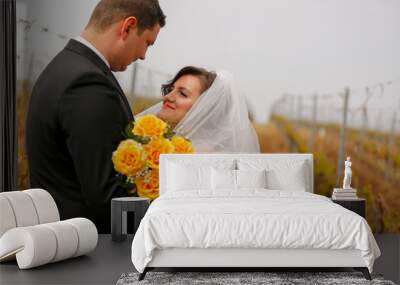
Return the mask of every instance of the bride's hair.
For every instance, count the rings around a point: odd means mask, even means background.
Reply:
[[[191,75],[196,76],[200,80],[202,87],[202,93],[208,89],[212,84],[214,81],[216,77],[216,73],[211,71],[207,71],[206,69],[198,67],[192,66],[187,66],[178,71],[178,72],[171,81],[167,82],[167,83],[162,85],[161,90],[163,95],[164,95],[168,94],[171,89],[171,88],[176,81],[181,77],[185,75]]]

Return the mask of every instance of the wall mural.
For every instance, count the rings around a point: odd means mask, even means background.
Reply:
[[[357,189],[357,195],[367,200],[367,219],[374,232],[400,233],[400,96],[400,59],[398,53],[388,54],[397,65],[397,69],[391,68],[392,73],[367,72],[362,84],[348,84],[349,80],[339,85],[334,78],[325,90],[319,85],[296,89],[296,83],[291,84],[289,75],[288,82],[280,81],[280,91],[274,92],[263,86],[274,79],[272,75],[265,73],[266,82],[255,81],[266,93],[261,96],[248,86],[248,81],[242,79],[240,69],[236,62],[237,50],[225,46],[227,54],[232,53],[225,65],[236,77],[247,101],[251,121],[256,131],[262,153],[314,153],[314,188],[316,193],[330,197],[334,188],[342,186],[346,156],[351,156],[352,166],[352,187]],[[34,10],[27,1],[17,1],[17,60],[18,76],[17,87],[18,141],[19,145],[18,168],[19,174],[18,185],[19,189],[29,188],[29,175],[25,143],[25,123],[30,94],[36,78],[51,59],[62,47],[84,27],[86,19],[96,1],[88,1],[86,14],[77,20],[76,28],[70,30],[52,27],[50,19],[37,12],[40,2]],[[127,96],[133,112],[137,114],[162,100],[161,85],[172,79],[178,69],[190,63],[191,57],[186,58],[173,65],[168,52],[174,49],[166,37],[160,37],[160,48],[156,43],[154,49],[164,49],[165,64],[152,59],[135,63],[124,74],[116,74]],[[172,7],[176,2],[167,5],[166,1],[160,1],[161,6],[165,5],[167,16],[173,18]],[[213,64],[209,62],[205,66],[209,69],[217,69],[223,64],[219,62]],[[388,32],[387,38],[393,38],[396,31],[394,27],[391,31],[381,31],[377,34]],[[360,65],[354,64],[354,73],[359,72],[360,66],[370,66],[367,61]],[[171,34],[176,20],[171,19],[171,28],[165,31],[166,35]],[[382,4],[379,17],[391,8]],[[250,74],[253,70],[243,62],[243,67]],[[201,66],[202,59],[196,61],[194,56],[193,65]],[[355,37],[347,39],[356,43],[361,40]],[[370,38],[371,46],[375,44],[378,38]],[[400,47],[399,40],[392,45]],[[53,49],[47,48],[50,42]],[[47,1],[41,1],[44,7]],[[184,32],[184,28],[176,33]],[[316,48],[321,48],[315,43]]]

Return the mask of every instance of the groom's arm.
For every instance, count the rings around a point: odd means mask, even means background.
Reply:
[[[59,120],[64,133],[66,144],[72,158],[78,180],[80,184],[82,195],[87,206],[91,210],[91,214],[96,215],[96,211],[108,206],[112,196],[118,196],[123,190],[118,185],[111,158],[113,152],[123,138],[121,132],[126,122],[116,89],[107,79],[100,74],[94,73],[88,73],[74,82],[62,97],[59,107]]]

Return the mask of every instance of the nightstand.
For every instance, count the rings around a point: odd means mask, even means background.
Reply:
[[[332,199],[333,202],[342,206],[343,207],[356,213],[364,218],[365,218],[366,210],[366,200],[362,198],[355,198],[357,199],[345,200]]]
[[[113,241],[124,241],[127,236],[127,212],[134,212],[134,233],[135,233],[150,204],[150,200],[148,198],[136,197],[122,197],[120,198],[113,198],[111,201],[111,235]]]

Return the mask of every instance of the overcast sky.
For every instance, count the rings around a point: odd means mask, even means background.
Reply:
[[[224,0],[160,0],[161,6],[167,16],[167,25],[162,29],[155,45],[149,51],[143,65],[172,74],[185,65],[197,65],[215,70],[226,69],[233,73],[240,87],[246,96],[257,120],[266,121],[270,107],[283,93],[302,94],[305,106],[310,103],[311,94],[336,94],[347,86],[351,87],[350,105],[353,109],[359,106],[365,97],[364,87],[394,79],[398,79],[390,85],[385,86],[383,96],[377,95],[370,100],[369,105],[371,113],[384,107],[386,117],[396,109],[400,110],[400,0],[252,0],[246,1]],[[51,31],[45,33],[33,27],[29,35],[34,41],[31,48],[43,56],[43,65],[65,45],[66,40],[54,35],[59,34],[74,37],[80,33],[97,1],[93,0],[35,0],[27,17],[36,20],[36,27],[43,26],[51,27]],[[331,105],[340,105],[341,99],[337,96],[332,99],[321,101]],[[129,75],[121,75],[121,81],[129,81]],[[375,88],[376,94],[380,93],[381,88]]]

